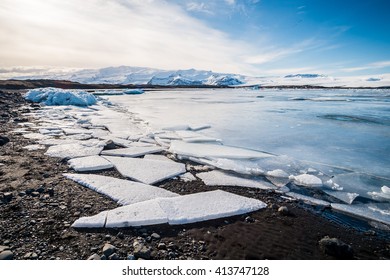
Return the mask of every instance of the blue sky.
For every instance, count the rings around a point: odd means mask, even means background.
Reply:
[[[303,0],[220,0],[203,1],[195,0],[85,0],[81,6],[79,0],[1,0],[0,5],[0,45],[0,72],[25,71],[54,68],[94,68],[123,65],[170,69],[186,69],[190,68],[262,76],[301,73],[318,73],[338,76],[375,75],[390,72],[390,18],[387,14],[390,9],[390,1],[380,0],[363,1],[329,0],[325,1]]]

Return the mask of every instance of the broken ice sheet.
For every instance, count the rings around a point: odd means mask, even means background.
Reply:
[[[180,179],[185,182],[188,182],[197,180],[196,177],[189,172],[186,173],[182,175],[180,175]]]
[[[338,191],[323,189],[323,192],[344,202],[348,204],[352,204],[355,199],[355,198],[359,196],[359,194],[355,193],[351,193],[342,191]]]
[[[47,148],[44,145],[34,144],[30,145],[28,145],[23,147],[23,149],[25,149],[31,151],[41,150]]]
[[[309,174],[300,174],[302,175],[294,176],[290,176],[290,179],[293,180],[296,185],[308,187],[321,187],[323,184],[321,179],[313,175]]]
[[[158,153],[164,150],[160,147],[158,146],[142,147],[138,147],[134,146],[136,147],[132,147],[120,149],[106,150],[101,152],[102,155],[112,156],[133,157],[137,157],[142,156],[146,154]]]
[[[65,173],[65,177],[93,190],[109,197],[118,203],[123,205],[127,205],[160,197],[174,197],[179,195],[164,189],[144,184],[126,180],[105,176],[90,174],[77,174]]]
[[[332,204],[331,203],[323,200],[318,199],[308,196],[300,194],[293,192],[287,192],[286,195],[287,195],[294,198],[298,199],[310,204],[322,206],[328,207]]]
[[[380,191],[376,192],[367,192],[372,198],[373,199],[379,201],[389,201],[390,199],[390,188],[386,186],[383,186]]]
[[[95,225],[101,225],[104,218],[106,218],[105,226],[108,228],[115,228],[135,226],[139,226],[168,223],[172,225],[179,224],[186,224],[238,215],[259,210],[266,207],[265,203],[259,200],[244,197],[219,190],[206,192],[168,198],[159,198],[145,201],[121,207],[111,210],[105,211],[95,216],[80,218],[71,226],[76,227],[95,227]]]
[[[146,184],[153,184],[176,176],[182,174],[186,172],[185,165],[181,163],[161,161],[162,160],[153,160],[137,158],[125,158],[119,157],[105,156],[105,158],[112,162],[117,170],[124,176],[132,179],[136,181],[145,183]]]
[[[171,142],[170,151],[177,154],[187,156],[202,158],[217,158],[240,159],[246,159],[257,158],[272,157],[272,155],[265,153],[257,151],[246,149],[229,146],[209,144],[201,143],[203,144],[195,143],[188,143],[181,141],[175,141],[177,140]]]
[[[96,155],[92,156],[90,156],[84,157],[74,158],[68,161],[69,166],[78,172],[93,171],[108,169],[112,168],[114,167],[112,163],[100,156]]]
[[[99,213],[96,215],[88,217],[82,217],[76,220],[72,225],[72,227],[77,228],[104,228],[106,224],[106,220],[108,211],[104,211],[100,213]]]
[[[45,155],[52,157],[63,158],[73,158],[82,157],[100,154],[105,144],[104,142],[93,140],[87,141],[76,141],[72,144],[65,144],[53,146],[50,146],[46,152]]]
[[[390,203],[363,204],[350,205],[333,203],[331,205],[332,209],[336,210],[351,216],[356,216],[365,219],[380,222],[385,224],[390,225]]]
[[[211,186],[235,186],[242,187],[257,188],[267,190],[272,189],[276,189],[276,187],[266,182],[262,181],[253,180],[231,175],[232,174],[227,174],[221,171],[213,170],[214,171],[199,173],[195,175],[202,180],[206,185]]]

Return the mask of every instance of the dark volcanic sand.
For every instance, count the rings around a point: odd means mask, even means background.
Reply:
[[[86,259],[94,253],[101,255],[104,244],[109,243],[116,247],[116,258],[125,259],[134,252],[133,243],[136,238],[144,242],[151,257],[146,254],[145,258],[158,259],[332,259],[339,258],[325,253],[320,249],[319,242],[325,236],[335,237],[350,245],[354,252],[353,259],[390,259],[389,232],[356,230],[331,221],[319,214],[331,210],[305,206],[298,202],[286,202],[273,192],[237,187],[218,187],[224,190],[242,195],[261,199],[268,204],[269,208],[245,215],[182,226],[170,226],[166,225],[114,230],[101,229],[97,230],[75,230],[69,226],[79,217],[97,214],[103,210],[115,208],[117,204],[107,198],[64,178],[61,174],[65,172],[71,172],[66,163],[45,156],[43,151],[28,151],[21,148],[33,142],[10,131],[20,127],[18,123],[27,121],[22,114],[34,109],[20,107],[27,104],[19,93],[0,92],[0,136],[9,136],[10,142],[0,148],[0,162],[5,165],[0,167],[0,246],[6,246],[14,253],[14,259]],[[185,194],[216,189],[216,187],[207,187],[199,180],[185,183],[177,180],[167,180],[159,186],[181,194]],[[114,169],[98,173],[100,174],[121,177]],[[283,215],[278,212],[279,206],[288,206],[289,215]],[[161,237],[150,237],[155,232]]]

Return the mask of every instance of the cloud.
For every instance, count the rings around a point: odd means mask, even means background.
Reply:
[[[379,62],[375,62],[362,66],[345,68],[340,69],[345,72],[354,72],[368,70],[385,68],[386,67],[390,67],[390,61],[377,61]]]
[[[0,7],[0,45],[0,65],[5,66],[22,65],[26,66],[41,65],[92,68],[123,65],[142,66],[166,69],[196,68],[224,72],[253,73],[257,70],[240,60],[241,56],[248,53],[250,49],[247,43],[229,38],[227,34],[209,27],[201,21],[190,16],[182,7],[166,1],[156,0],[118,0],[114,1],[96,0],[85,0],[81,6],[78,0],[2,0]]]
[[[199,2],[190,2],[186,4],[186,7],[187,11],[192,11],[199,12],[211,15],[214,15],[214,12],[209,9],[208,9],[207,5],[203,2],[197,3]]]

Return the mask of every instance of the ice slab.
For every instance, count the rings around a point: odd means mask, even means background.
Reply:
[[[144,226],[151,225],[168,223],[167,213],[162,209],[158,200],[151,200],[117,208],[112,210],[108,212],[107,217],[106,228],[115,228],[137,226]]]
[[[390,204],[386,203],[387,204],[383,203],[384,207],[383,205],[380,209],[379,206],[381,204],[367,204],[351,205],[332,203],[331,206],[333,210],[339,211],[348,215],[354,216],[365,219],[380,222],[390,226],[390,215],[389,211],[390,207]]]
[[[179,195],[164,189],[144,184],[126,180],[105,176],[90,174],[77,174],[65,173],[65,177],[93,190],[109,197],[121,205],[128,205],[156,198],[167,197],[174,197]]]
[[[25,149],[31,151],[41,150],[47,148],[44,145],[34,144],[30,145],[28,145],[23,147],[23,149]]]
[[[167,215],[169,224],[173,225],[176,224],[185,224],[233,216],[255,211],[266,207],[265,203],[259,200],[244,197],[219,190],[214,191],[205,192],[176,197],[177,198],[161,199],[160,201],[160,205]]]
[[[73,139],[46,139],[38,141],[38,143],[47,146],[51,146],[67,144],[71,144],[75,143],[75,140]]]
[[[79,128],[64,128],[62,129],[66,135],[70,135],[83,134],[91,134],[94,132],[87,129]]]
[[[105,143],[97,141],[79,141],[73,144],[65,144],[53,146],[50,146],[46,152],[45,155],[52,157],[63,158],[73,158],[90,156],[95,155],[99,155],[103,149]]]
[[[201,158],[203,157],[210,158],[210,157],[215,158],[245,159],[258,158],[271,157],[272,155],[265,153],[257,151],[228,146],[220,145],[192,143],[188,143],[183,141],[172,141],[171,143],[170,150],[171,152],[186,156],[189,156]]]
[[[96,215],[88,217],[82,217],[76,220],[72,225],[72,227],[77,228],[104,228],[106,224],[106,220],[108,211],[104,211],[100,213],[99,213]]]
[[[106,135],[108,136],[98,137],[101,139],[109,141],[110,140],[116,145],[122,147],[131,147],[132,141],[127,140],[125,139],[114,137],[110,135]]]
[[[102,155],[111,156],[132,157],[137,157],[142,156],[146,154],[157,153],[158,153],[164,150],[160,147],[158,146],[142,147],[138,147],[134,146],[136,147],[132,147],[120,149],[106,150],[101,153]]]
[[[195,174],[207,185],[210,186],[235,186],[242,187],[257,188],[266,190],[273,189],[277,188],[268,183],[259,181],[252,180],[231,175],[217,170],[213,170],[213,171]]]
[[[24,137],[28,139],[41,140],[51,138],[51,136],[42,134],[40,133],[26,133],[28,134],[23,134],[23,138]]]
[[[106,217],[105,227],[109,228],[113,228],[159,224],[168,223],[172,225],[179,224],[186,224],[244,214],[250,212],[256,211],[266,207],[265,203],[259,200],[244,197],[219,190],[193,194],[168,198],[158,198],[129,205],[106,211],[94,216],[81,218],[76,221],[73,225],[75,227],[97,227],[94,225],[102,225]]]
[[[295,176],[290,176],[290,179],[293,180],[296,185],[308,187],[321,187],[323,184],[321,179],[313,175],[309,174],[303,174]]]
[[[74,170],[79,172],[90,171],[95,171],[100,170],[109,169],[114,167],[112,163],[100,156],[94,155],[95,156],[91,156],[76,158],[74,158],[68,161],[69,166],[74,169]]]
[[[352,193],[341,191],[336,191],[338,190],[332,191],[334,190],[328,190],[324,189],[323,192],[340,200],[348,204],[352,204],[355,199],[356,198],[360,195],[356,193]]]
[[[380,191],[378,192],[368,192],[368,196],[369,194],[374,200],[383,201],[389,201],[390,199],[390,188],[386,186],[382,186]]]
[[[175,162],[173,161],[167,157],[163,155],[147,154],[144,157],[144,159],[159,160],[165,161],[168,162]]]
[[[133,179],[133,180],[147,184],[152,184],[177,176],[186,172],[185,165],[181,163],[161,161],[162,160],[154,160],[135,158],[127,158],[119,157],[105,156],[105,158],[112,162],[117,170],[124,176]]]
[[[185,182],[188,182],[197,180],[195,176],[189,172],[186,173],[182,175],[180,175],[180,179]]]
[[[291,197],[296,198],[296,199],[301,200],[306,203],[322,206],[328,207],[332,204],[331,203],[323,200],[318,199],[308,196],[307,196],[293,192],[288,192],[285,194]]]
[[[92,94],[85,91],[79,90],[66,90],[58,88],[47,88],[38,88],[27,91],[25,98],[28,100],[35,102],[42,102],[48,105],[66,105],[87,106],[92,105],[96,103],[96,98]]]

